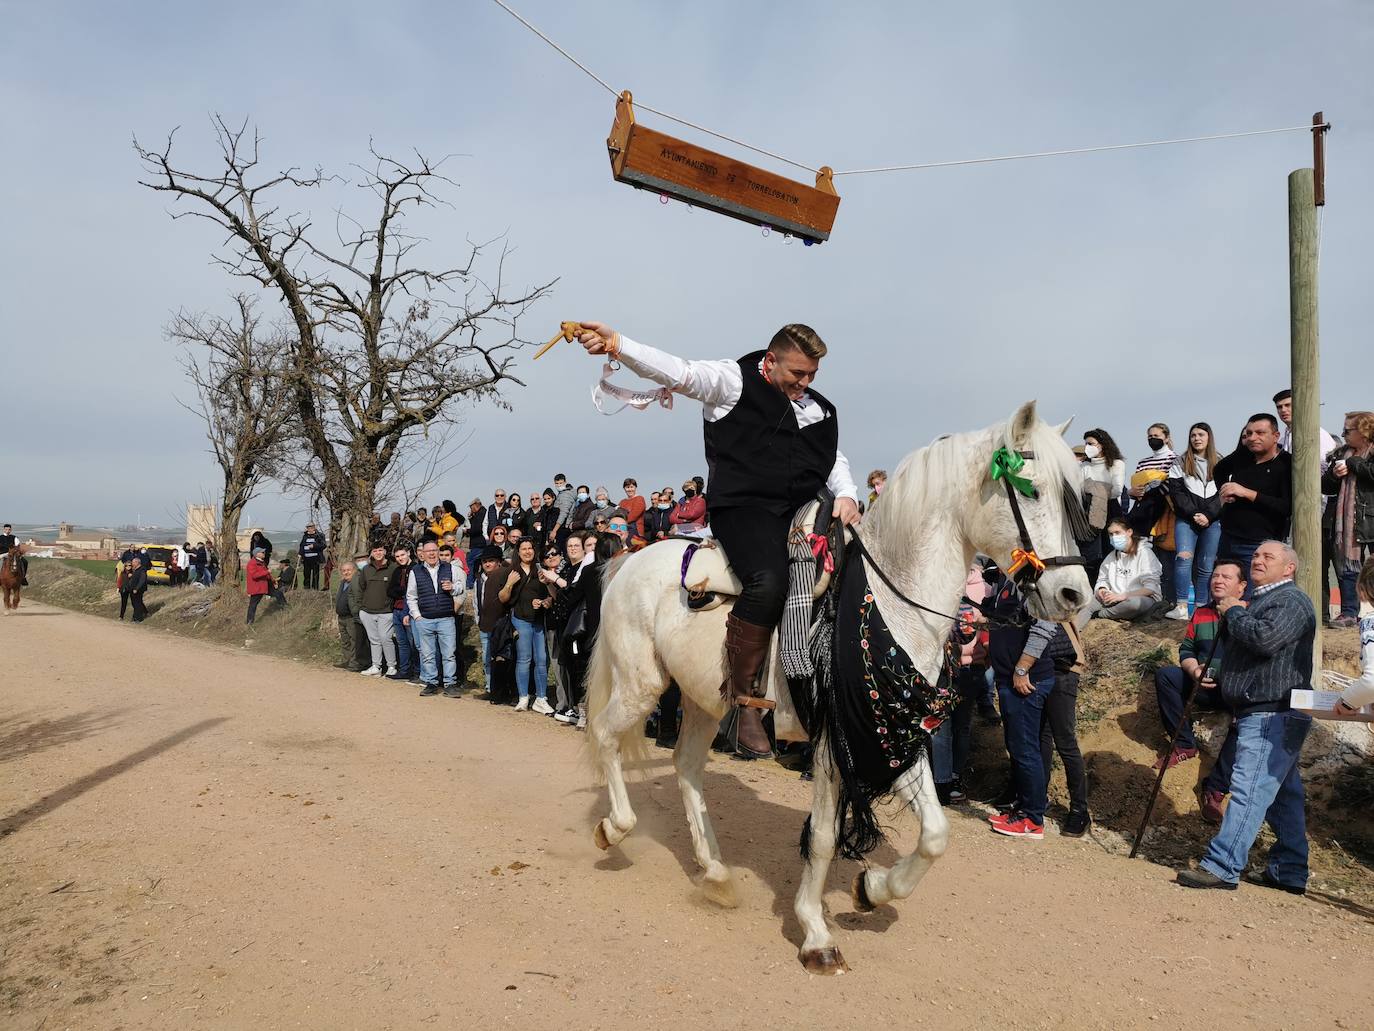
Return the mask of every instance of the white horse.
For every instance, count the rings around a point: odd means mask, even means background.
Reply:
[[[704,612],[688,609],[679,577],[683,548],[664,543],[635,554],[614,569],[604,592],[600,627],[588,674],[589,745],[595,765],[609,788],[610,814],[595,826],[596,845],[605,850],[622,841],[635,825],[621,760],[644,757],[643,723],[671,678],[681,688],[684,716],[674,758],[704,892],[719,905],[735,905],[735,890],[708,818],[702,786],[710,745],[726,707],[719,690],[725,675],[724,641],[727,606]],[[952,613],[960,600],[971,559],[977,551],[990,556],[1005,570],[1024,543],[1002,483],[992,479],[989,463],[1001,446],[1028,456],[1021,472],[1039,491],[1038,499],[1019,498],[1019,506],[1032,544],[1044,558],[1078,555],[1065,512],[1064,489],[1078,493],[1082,473],[1062,434],[1039,419],[1030,401],[1001,426],[946,438],[907,456],[887,483],[882,499],[866,516],[858,532],[870,555],[904,596],[939,612]],[[821,899],[837,836],[839,782],[824,738],[816,742],[810,848],[794,907],[805,934],[799,957],[808,971],[837,974],[848,969],[826,924]],[[861,912],[909,895],[947,845],[948,823],[939,804],[929,764],[922,759],[893,784],[895,797],[916,811],[922,825],[916,851],[888,870],[869,866],[856,877],[851,892]],[[905,604],[869,568],[869,581],[878,607],[893,636],[932,685],[940,672],[951,621]],[[1088,600],[1091,590],[1081,566],[1050,566],[1029,593],[1030,610],[1038,618],[1066,620]]]

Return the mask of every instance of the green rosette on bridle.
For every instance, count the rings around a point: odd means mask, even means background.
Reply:
[[[1003,479],[1022,495],[1033,499],[1038,497],[1038,492],[1028,478],[1018,475],[1025,465],[1025,461],[1020,454],[1005,447],[1000,447],[993,453],[990,468],[993,481]]]

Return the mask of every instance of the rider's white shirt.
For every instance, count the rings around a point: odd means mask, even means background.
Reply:
[[[728,414],[739,401],[743,390],[743,381],[738,362],[734,360],[689,361],[637,342],[621,334],[619,361],[634,373],[702,403],[704,421],[714,422]],[[827,479],[827,486],[835,496],[858,501],[858,493],[847,458],[837,450],[835,463]],[[808,392],[793,404],[798,426],[805,427],[821,421],[826,417],[823,407]]]

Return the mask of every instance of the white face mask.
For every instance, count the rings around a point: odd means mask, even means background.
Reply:
[[[1084,446],[1084,453],[1087,458],[1091,460],[1097,459],[1101,454],[1101,449],[1098,445],[1088,444]]]

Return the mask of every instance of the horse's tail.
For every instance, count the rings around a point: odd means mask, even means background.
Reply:
[[[587,756],[594,773],[596,783],[604,784],[605,778],[599,750],[602,745],[607,744],[600,717],[612,702],[614,685],[612,648],[604,633],[598,633],[597,640],[593,647],[586,674],[586,700],[588,721]],[[648,757],[642,722],[635,722],[620,736],[619,749],[623,763],[645,762]],[[602,628],[607,629],[603,619]]]

